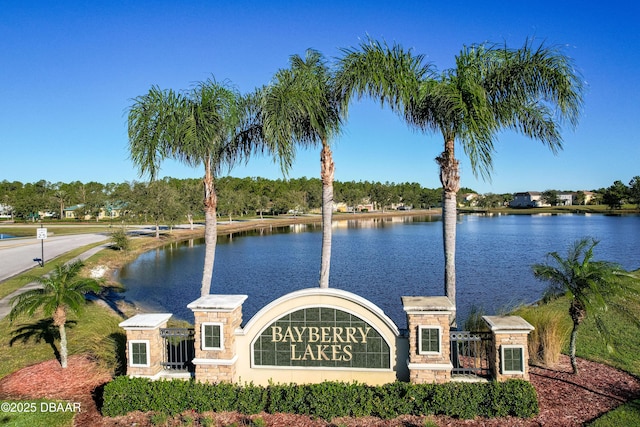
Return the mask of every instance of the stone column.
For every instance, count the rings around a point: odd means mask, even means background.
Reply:
[[[408,364],[410,383],[442,383],[450,381],[453,367],[450,358],[450,319],[455,311],[455,307],[447,297],[402,297],[403,308],[407,314],[407,321],[409,333],[409,355]]]
[[[509,379],[518,379],[529,380],[529,371],[528,362],[529,358],[528,349],[528,334],[535,328],[519,316],[483,316],[483,318],[490,328],[492,333],[492,350],[489,355],[489,362],[492,373],[494,377],[497,381],[505,381]]]
[[[237,354],[235,332],[242,324],[242,304],[247,299],[247,295],[206,295],[187,305],[194,313],[195,343],[195,357],[193,361],[195,368],[195,377],[198,381],[214,383],[223,382],[236,382],[236,363],[238,358]],[[207,344],[203,339],[203,332],[206,326],[212,326],[215,337],[214,344]]]
[[[160,374],[163,369],[162,363],[163,353],[163,340],[160,335],[160,329],[167,327],[167,322],[172,315],[169,313],[152,313],[148,314],[138,314],[118,324],[126,331],[127,343],[126,348],[127,372],[128,376],[156,378]],[[132,353],[132,348],[135,353],[135,361]]]

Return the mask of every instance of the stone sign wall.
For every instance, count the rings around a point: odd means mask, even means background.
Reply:
[[[258,385],[273,383],[316,383],[324,381],[359,382],[374,385],[390,383],[398,380],[419,383],[438,383],[450,381],[453,367],[450,349],[450,320],[456,309],[447,297],[402,297],[402,303],[407,316],[408,330],[401,332],[394,323],[380,308],[360,296],[338,289],[310,288],[284,295],[263,308],[243,326],[242,307],[247,295],[207,295],[187,305],[194,313],[195,356],[191,362],[195,369],[195,380],[206,382],[251,382]],[[494,377],[499,380],[514,378],[528,379],[526,342],[531,326],[520,318],[487,316],[485,320],[493,331],[493,351],[488,360]],[[137,376],[163,377],[159,328],[164,326],[170,314],[142,314],[120,323],[128,333],[128,374]]]

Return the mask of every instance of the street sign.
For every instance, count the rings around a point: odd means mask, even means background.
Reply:
[[[43,240],[47,238],[47,228],[38,228],[37,231],[37,239],[39,240]]]

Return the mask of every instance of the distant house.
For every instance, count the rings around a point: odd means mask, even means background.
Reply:
[[[0,218],[4,218],[4,219],[8,218],[12,218],[12,212],[13,208],[11,206],[7,205],[0,204]]]
[[[516,207],[520,208],[525,207],[534,207],[551,206],[542,200],[542,193],[535,191],[531,191],[527,192],[523,192],[515,193],[513,200],[509,204],[510,207]]]
[[[350,213],[361,211],[359,212],[366,211],[374,211],[374,204],[367,199],[364,199],[355,206],[350,206],[343,202],[333,203],[333,211],[336,212],[352,212]]]
[[[374,204],[371,202],[367,200],[362,202],[356,206],[356,211],[373,211],[374,209]]]
[[[562,193],[558,194],[558,205],[562,206],[566,206],[573,205],[574,195],[573,193]]]
[[[64,218],[67,219],[75,219],[77,218],[76,214],[76,210],[80,209],[84,206],[81,204],[79,205],[75,205],[69,206],[63,209]]]
[[[474,193],[466,193],[461,196],[461,202],[457,204],[460,206],[470,206],[472,207],[477,206],[479,197],[478,194]]]
[[[102,219],[115,218],[119,217],[123,208],[120,206],[117,207],[113,206],[108,207],[100,209],[97,219]],[[69,206],[63,210],[63,214],[65,219],[77,219],[77,211],[81,212],[83,204],[79,204],[77,205]],[[84,215],[84,220],[88,220],[92,218],[92,215]]]
[[[338,202],[337,204],[334,200],[333,205],[333,212],[348,212],[349,210],[349,208],[347,204],[343,202]]]
[[[596,197],[596,193],[591,191],[582,191],[582,192],[584,196],[583,204],[586,205],[590,204]]]

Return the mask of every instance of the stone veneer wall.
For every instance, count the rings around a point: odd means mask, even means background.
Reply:
[[[492,350],[489,355],[489,363],[491,368],[492,374],[496,381],[505,381],[509,379],[520,379],[529,381],[529,372],[528,363],[529,359],[528,346],[528,334],[535,328],[523,319],[517,316],[482,316],[491,329],[492,333]],[[517,346],[522,348],[524,373],[512,373],[506,374],[502,372],[501,350],[503,346]]]
[[[127,343],[126,348],[127,374],[131,376],[154,377],[161,373],[163,367],[161,363],[163,359],[163,340],[160,335],[160,329],[167,327],[167,322],[171,315],[167,313],[161,313],[157,314],[139,314],[118,324],[126,331]],[[129,352],[129,342],[141,340],[149,343],[148,350],[149,366],[131,366],[131,358]]]
[[[201,336],[202,330],[200,326],[195,329],[195,358],[197,362],[195,374],[196,378],[201,381],[214,383],[224,381],[233,382],[236,374],[236,370],[234,361],[237,353],[234,331],[239,328],[242,322],[242,309],[239,307],[231,312],[194,312],[195,321],[195,325],[200,325],[211,322],[222,324],[222,332],[224,348],[221,350],[203,350]],[[204,359],[212,360],[212,363],[203,363]]]
[[[236,382],[236,363],[238,358],[237,354],[235,330],[241,327],[242,319],[242,304],[247,297],[243,295],[207,295],[188,305],[194,312],[195,324],[195,357],[193,361],[195,368],[195,377],[198,381],[214,383],[221,382]],[[201,328],[202,323],[222,323],[222,342],[223,348],[219,350],[206,350],[202,349]]]
[[[404,309],[407,314],[407,323],[409,331],[409,357],[408,364],[410,383],[444,383],[450,381],[452,368],[450,357],[450,318],[455,310],[453,305],[447,297],[402,297]],[[419,349],[420,327],[435,327],[440,329],[440,353],[420,354]]]

